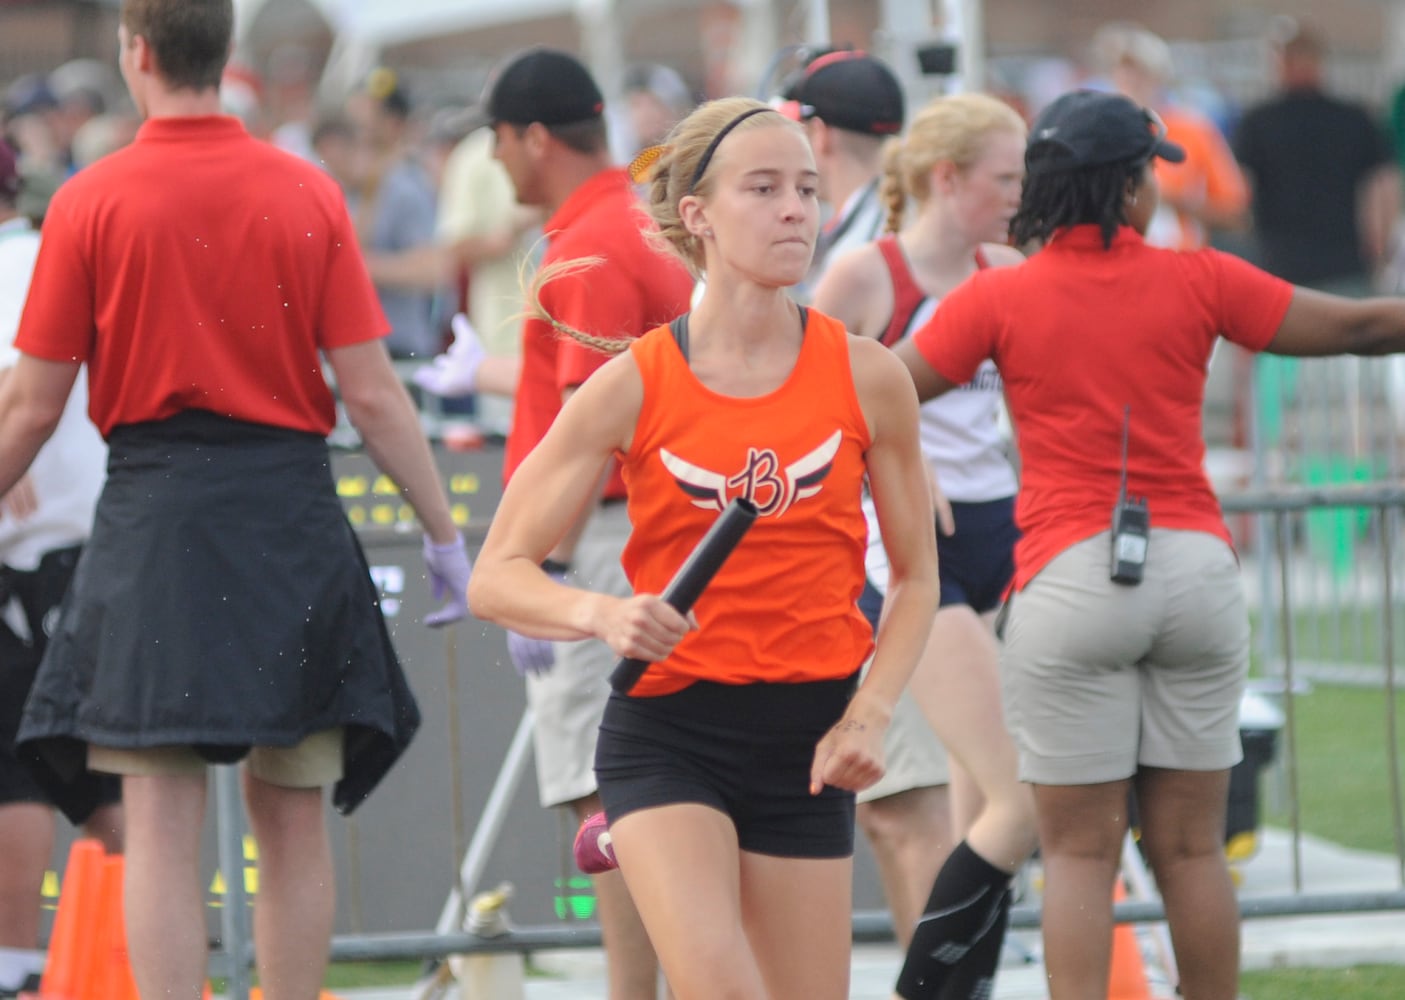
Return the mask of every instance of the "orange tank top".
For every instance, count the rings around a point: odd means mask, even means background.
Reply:
[[[636,592],[660,593],[732,496],[745,496],[758,506],[758,519],[693,607],[700,629],[689,633],[665,661],[651,664],[631,693],[640,696],[668,695],[699,679],[725,683],[816,681],[845,677],[856,671],[872,649],[872,632],[856,603],[863,586],[866,527],[860,503],[870,437],[851,376],[847,334],[839,322],[809,309],[803,341],[795,367],[782,386],[763,397],[737,398],[716,394],[696,379],[667,325],[650,331],[629,347],[643,377],[644,397],[632,444],[623,464],[632,532],[621,561]]]

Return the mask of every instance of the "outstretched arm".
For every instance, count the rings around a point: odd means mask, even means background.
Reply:
[[[1382,355],[1405,351],[1405,299],[1390,297],[1355,299],[1332,295],[1299,287],[1294,289],[1290,303],[1277,331],[1265,350],[1271,353],[1291,356]]]
[[[922,355],[915,346],[914,338],[908,337],[893,347],[892,353],[906,366],[920,402],[925,402],[957,387],[957,383],[951,381],[939,373]]]

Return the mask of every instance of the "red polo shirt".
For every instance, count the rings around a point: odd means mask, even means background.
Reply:
[[[1204,471],[1203,400],[1209,357],[1220,335],[1252,351],[1264,350],[1277,332],[1293,294],[1292,286],[1232,256],[1215,250],[1179,252],[1148,247],[1134,229],[1124,226],[1106,251],[1097,226],[1081,226],[1058,232],[1046,247],[1017,267],[982,270],[944,299],[931,321],[913,334],[914,345],[942,376],[957,385],[967,383],[983,359],[993,359],[1003,378],[1021,454],[1021,485],[1015,514],[1023,535],[1016,549],[1015,589],[1021,588],[1051,559],[1072,544],[1107,529],[1118,494],[1124,407],[1130,406],[1129,494],[1147,497],[1152,526],[1210,532],[1230,541],[1220,509]]]
[[[91,418],[105,436],[117,425],[164,419],[186,409],[202,409],[241,420],[327,434],[335,423],[334,402],[320,366],[319,351],[381,337],[388,329],[359,251],[339,187],[319,168],[251,137],[234,117],[156,118],[143,123],[134,143],[78,173],[61,187],[52,201],[16,347],[40,359],[88,363]]]
[[[635,337],[687,311],[694,281],[679,260],[661,253],[646,241],[645,231],[650,225],[624,169],[607,169],[579,186],[544,225],[548,246],[541,265],[593,256],[602,257],[600,265],[550,282],[542,290],[541,303],[554,319],[578,330],[604,337]],[[568,338],[543,321],[529,318],[523,324],[522,363],[512,427],[506,446],[504,477],[509,478],[526,455],[540,442],[561,408],[563,391],[578,386],[610,357]],[[616,471],[606,489],[606,497],[624,497],[623,483]]]

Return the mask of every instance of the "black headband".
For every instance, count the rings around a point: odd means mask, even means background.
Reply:
[[[752,107],[738,115],[721,128],[709,143],[698,162],[687,190],[689,194],[693,193],[722,140],[738,125],[745,120],[759,113],[776,110],[767,106]]]

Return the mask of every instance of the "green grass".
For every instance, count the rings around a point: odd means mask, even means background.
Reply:
[[[421,976],[424,967],[421,961],[381,961],[377,962],[357,962],[339,963],[329,966],[324,984],[327,989],[389,987],[414,984]]]
[[[421,978],[423,962],[408,961],[375,961],[336,963],[330,965],[324,978],[324,989],[334,992],[339,989],[411,987]],[[224,994],[228,988],[227,980],[216,977],[211,980],[213,993]],[[251,973],[253,985],[258,984],[257,975]]]
[[[1385,736],[1385,697],[1382,691],[1317,685],[1294,698],[1301,825],[1305,831],[1353,848],[1391,853],[1395,851],[1391,805],[1391,792]],[[1266,821],[1276,826],[1289,826],[1286,772],[1287,729],[1279,734],[1276,758],[1285,780],[1281,783],[1267,770],[1260,776],[1260,790]],[[1397,726],[1405,730],[1405,694],[1396,695]],[[1397,744],[1396,757],[1405,772],[1405,757]]]
[[[1295,663],[1318,663],[1381,666],[1384,661],[1382,608],[1376,604],[1354,605],[1344,591],[1340,610],[1328,608],[1296,611],[1293,618],[1293,652]],[[1398,614],[1393,618],[1395,666],[1405,679],[1405,615]],[[1264,622],[1256,611],[1250,615],[1254,636],[1252,651],[1256,670],[1261,666],[1259,662]],[[1273,644],[1281,659],[1283,649],[1282,622],[1274,622]]]
[[[1349,969],[1288,969],[1243,973],[1241,980],[1240,995],[1247,1000],[1324,1000],[1382,1000],[1386,998],[1405,997],[1405,966],[1363,966]]]

